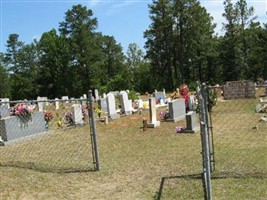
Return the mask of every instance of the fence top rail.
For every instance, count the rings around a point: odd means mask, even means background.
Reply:
[[[80,101],[80,102],[83,101],[87,101],[90,99],[86,99],[87,98],[83,99],[60,99],[54,100],[56,99],[50,100],[52,99],[48,100],[50,99],[44,100],[22,100],[6,101],[0,101],[0,106],[1,104],[12,103],[37,103],[41,102],[39,103],[50,102],[65,102]]]

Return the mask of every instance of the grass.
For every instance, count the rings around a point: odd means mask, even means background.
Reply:
[[[12,143],[0,148],[0,170],[1,174],[0,187],[0,199],[86,199],[113,200],[121,199],[125,200],[158,199],[164,200],[181,199],[203,199],[204,194],[201,179],[199,175],[202,171],[200,134],[175,134],[175,127],[179,125],[185,126],[184,120],[175,123],[169,122],[162,122],[160,127],[142,132],[142,118],[148,118],[148,111],[144,111],[141,115],[136,114],[111,121],[107,125],[102,122],[97,122],[97,133],[99,149],[100,171],[93,171],[90,137],[90,129],[88,125],[74,128],[65,127],[64,129],[58,129],[55,125],[51,127],[53,131],[42,136],[16,143]],[[213,199],[219,200],[228,199],[266,199],[266,176],[267,172],[266,147],[266,123],[259,123],[258,118],[263,115],[253,111],[252,106],[258,99],[248,100],[221,101],[213,108],[212,117],[214,137],[216,167],[213,175],[212,186]],[[259,125],[257,130],[252,130],[251,126],[255,124]]]

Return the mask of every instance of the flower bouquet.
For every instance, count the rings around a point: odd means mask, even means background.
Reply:
[[[33,109],[31,107],[24,103],[22,103],[15,105],[10,111],[10,116],[17,116],[19,119],[21,124],[26,125],[27,125],[30,120],[31,122],[31,115],[33,111]]]
[[[74,125],[74,121],[72,112],[69,112],[65,113],[65,119],[68,124],[72,126]]]
[[[46,127],[46,130],[48,130],[50,120],[53,119],[53,114],[50,112],[45,112],[44,114],[44,118],[46,122],[46,126],[45,124]]]
[[[161,111],[159,115],[162,120],[167,120],[170,116],[169,112],[168,111],[168,110],[164,111]]]
[[[44,118],[46,122],[52,121],[50,120],[53,119],[53,114],[50,112],[45,112],[44,114]]]
[[[100,119],[102,111],[102,110],[98,108],[96,108],[95,111]]]
[[[20,103],[22,104],[18,104],[13,107],[10,111],[10,115],[13,116],[25,116],[30,115],[33,111],[31,107],[24,103]]]

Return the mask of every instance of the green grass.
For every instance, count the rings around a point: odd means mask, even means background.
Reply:
[[[100,163],[100,172],[93,171],[90,137],[90,129],[88,125],[80,127],[59,129],[55,126],[51,127],[52,131],[43,136],[17,143],[12,143],[0,148],[0,171],[1,175],[0,186],[0,199],[104,199],[113,200],[121,199],[125,200],[158,199],[164,200],[185,199],[204,199],[202,181],[199,176],[202,171],[200,134],[175,134],[175,127],[179,125],[185,126],[184,120],[175,123],[169,122],[162,122],[160,127],[142,132],[142,118],[148,118],[148,111],[144,111],[141,115],[136,114],[111,121],[107,125],[102,122],[97,122],[97,133]],[[266,199],[267,162],[266,157],[266,123],[258,123],[259,114],[253,112],[251,104],[256,100],[236,101],[236,104],[225,102],[219,102],[214,108],[212,114],[214,137],[216,169],[213,175],[212,184],[213,199]],[[252,130],[250,126],[256,122],[258,126],[258,130]]]

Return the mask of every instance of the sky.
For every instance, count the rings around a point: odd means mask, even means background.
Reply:
[[[0,52],[6,52],[6,43],[10,34],[15,33],[19,35],[19,40],[29,45],[34,39],[39,39],[43,33],[54,29],[58,30],[59,26],[59,23],[64,21],[65,12],[73,7],[73,5],[82,4],[93,11],[93,17],[96,17],[98,21],[98,27],[96,31],[100,32],[104,35],[114,36],[115,40],[123,47],[123,51],[126,52],[130,43],[136,43],[142,50],[146,41],[143,37],[144,31],[148,29],[151,22],[149,16],[148,4],[152,4],[152,0],[70,0],[0,0]],[[200,0],[201,5],[205,7],[210,15],[214,18],[213,22],[217,24],[215,31],[219,34],[223,34],[222,29],[222,23],[225,19],[221,16],[224,11],[223,0]],[[263,23],[267,23],[267,0],[247,0],[248,6],[253,6],[255,11],[254,14],[259,17],[255,20]]]

